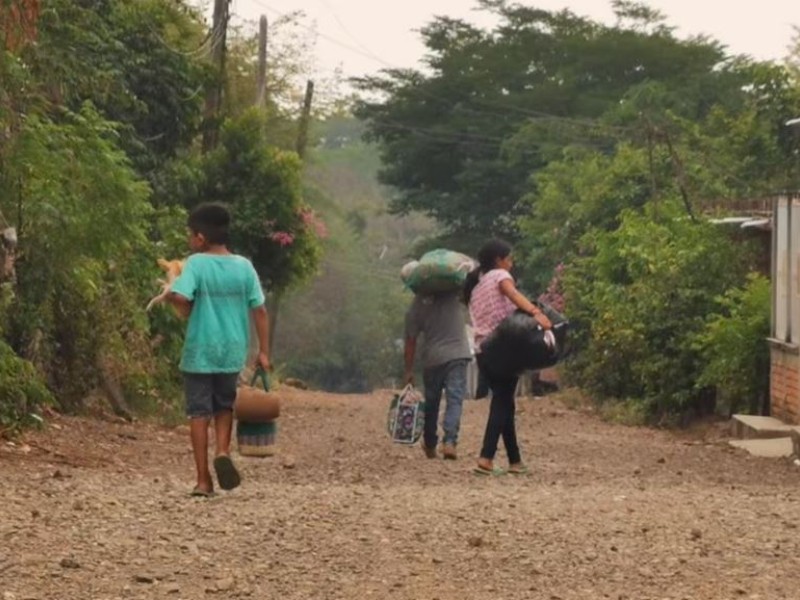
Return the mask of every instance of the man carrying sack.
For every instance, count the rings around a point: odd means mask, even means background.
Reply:
[[[416,294],[406,317],[405,356],[405,379],[407,384],[414,384],[413,372],[419,336],[423,338],[422,353],[423,379],[425,398],[425,422],[423,438],[423,450],[428,458],[437,458],[439,408],[443,391],[447,401],[443,423],[444,436],[442,454],[445,459],[453,460],[457,459],[457,447],[463,403],[467,390],[467,367],[472,357],[466,330],[466,310],[460,299],[460,290],[464,278],[460,272],[460,261],[451,261],[456,266],[450,269],[438,269],[445,274],[435,273],[435,286],[433,276],[423,276],[413,288]],[[426,263],[424,256],[420,263],[413,263],[404,267],[402,275],[407,284],[419,274],[419,265]],[[461,255],[444,251],[436,251],[440,257],[448,258],[453,255],[460,259]]]

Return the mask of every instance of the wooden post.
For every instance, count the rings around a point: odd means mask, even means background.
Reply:
[[[268,21],[266,16],[262,15],[260,19],[257,82],[256,107],[263,108],[266,104],[267,95],[266,90],[267,54],[268,32]]]
[[[303,109],[301,115],[299,126],[296,150],[302,160],[305,156],[308,140],[308,134],[314,90],[314,81],[308,80],[307,85]]]
[[[210,58],[216,69],[217,80],[211,84],[206,97],[204,116],[205,120],[202,147],[204,153],[214,149],[218,142],[220,112],[222,101],[223,82],[225,70],[225,60],[227,28],[230,17],[229,10],[231,0],[215,0],[211,37]]]

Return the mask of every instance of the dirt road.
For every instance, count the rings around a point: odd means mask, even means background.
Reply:
[[[605,424],[589,413],[567,409],[555,399],[521,400],[520,435],[524,455],[532,469],[529,476],[480,479],[470,473],[488,407],[486,402],[467,402],[463,427],[460,462],[427,461],[419,448],[392,446],[384,430],[387,395],[349,397],[290,391],[281,421],[279,456],[265,459],[239,459],[246,482],[239,490],[208,500],[189,499],[192,469],[186,431],[59,417],[49,429],[0,450],[0,589],[1,600],[206,598],[301,599],[366,598],[462,600],[480,599],[613,600],[799,599],[800,564],[800,470],[788,461],[756,460],[732,451],[717,440]]]

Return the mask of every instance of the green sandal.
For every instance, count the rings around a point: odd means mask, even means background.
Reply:
[[[520,465],[518,466],[509,467],[507,471],[509,474],[516,475],[525,475],[529,473],[529,468],[525,465]]]
[[[504,470],[498,467],[494,467],[491,469],[487,469],[483,467],[477,466],[473,470],[473,474],[481,476],[491,476],[496,477],[505,475],[506,473]]]
[[[209,491],[203,490],[196,486],[190,493],[190,497],[211,498],[216,495],[213,489]]]

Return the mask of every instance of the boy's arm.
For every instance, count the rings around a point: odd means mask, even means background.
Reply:
[[[269,320],[266,306],[262,304],[251,311],[256,328],[259,344],[259,353],[257,361],[258,366],[269,372],[272,367],[269,354]]]
[[[171,292],[166,296],[166,301],[172,305],[180,318],[184,319],[188,319],[191,313],[193,303],[185,297],[177,293]]]

